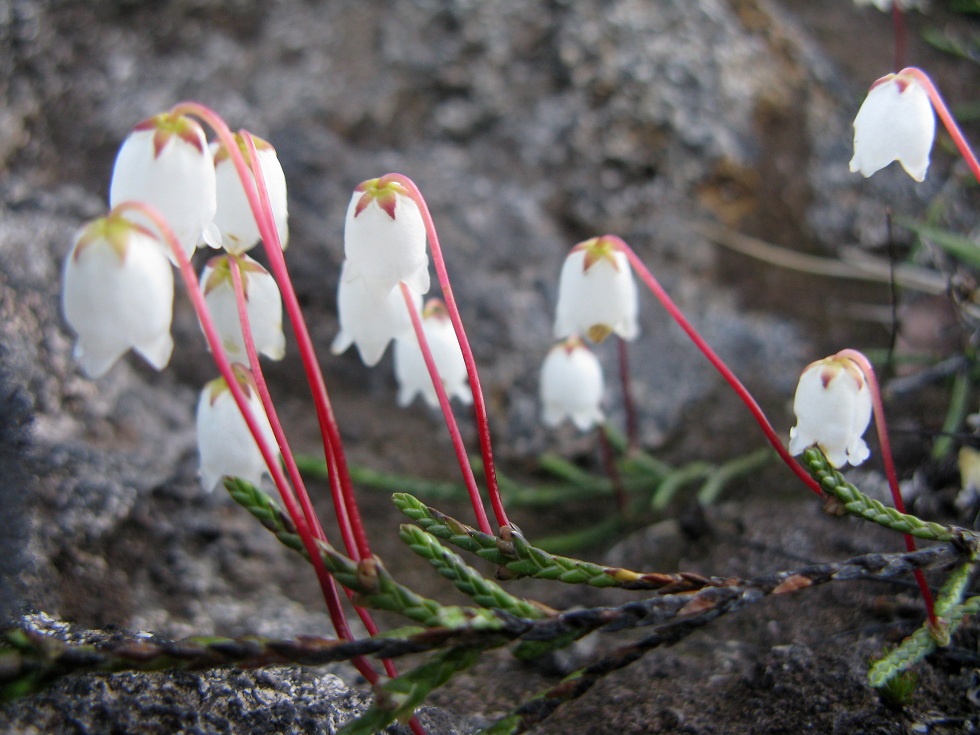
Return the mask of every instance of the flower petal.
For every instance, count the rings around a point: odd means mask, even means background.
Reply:
[[[194,251],[215,214],[216,206],[216,187],[214,167],[203,130],[193,119],[164,114],[143,122],[132,131],[121,146],[114,165],[109,196],[111,208],[128,201],[141,202],[154,208],[165,218],[188,256]],[[149,226],[149,222],[134,213],[131,217]]]
[[[597,343],[613,332],[627,340],[633,340],[639,333],[637,318],[638,302],[636,285],[626,255],[618,251],[596,258],[586,265],[590,256],[588,250],[577,246],[566,257],[561,270],[554,333],[559,339],[582,333]]]
[[[568,417],[583,432],[604,421],[604,415],[600,407],[604,388],[601,366],[593,353],[585,347],[579,338],[572,337],[552,347],[542,365],[540,379],[540,393],[542,405],[542,421],[548,426],[556,426]]]
[[[156,369],[162,369],[168,363],[173,346],[170,336],[173,296],[173,276],[171,267],[158,240],[118,214],[111,213],[107,217],[96,220],[80,230],[73,248],[66,261],[63,278],[62,303],[66,321],[78,336],[74,351],[87,375],[94,378],[103,376],[128,349],[134,348]]]
[[[854,155],[850,162],[850,170],[868,177],[897,160],[912,178],[920,182],[924,180],[929,165],[935,130],[935,117],[927,92],[914,77],[891,75],[877,82],[869,92],[854,121]]]

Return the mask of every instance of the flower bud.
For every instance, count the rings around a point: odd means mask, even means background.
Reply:
[[[637,290],[627,256],[620,248],[614,238],[597,237],[576,245],[567,256],[561,269],[554,335],[558,339],[584,333],[594,342],[600,342],[613,332],[627,340],[633,340],[639,333],[637,321],[638,303]]]
[[[158,239],[149,231],[111,211],[107,216],[90,222],[79,231],[64,268],[62,298],[63,313],[68,324],[79,335],[73,352],[88,377],[101,378],[130,347],[142,355],[155,369],[160,370],[169,362],[173,347],[170,333],[174,287],[172,270]]]
[[[848,358],[829,357],[809,365],[801,376],[794,399],[794,410],[798,423],[790,432],[789,452],[794,456],[815,445],[823,452],[834,467],[839,468],[849,463],[856,466],[865,461],[870,453],[862,437],[868,426],[872,412],[872,395],[862,372],[854,361]]]
[[[259,228],[246,196],[242,183],[228,150],[223,144],[215,143],[211,148],[214,158],[217,204],[214,223],[218,236],[217,242],[209,243],[216,247],[223,247],[230,253],[240,254],[254,247],[260,240]],[[267,191],[281,246],[285,248],[288,241],[288,222],[286,180],[274,148],[267,142],[252,135],[259,164]],[[235,137],[246,163],[250,165],[250,156],[239,133]],[[250,176],[250,185],[254,185],[254,177]]]
[[[401,184],[382,178],[364,181],[356,188],[349,205],[345,221],[344,244],[348,270],[361,276],[367,287],[383,298],[402,281],[414,291],[422,295],[429,290],[429,279],[425,224],[418,206]]]
[[[556,426],[569,417],[580,431],[585,431],[605,420],[600,405],[604,390],[602,370],[597,359],[578,337],[573,336],[554,346],[549,352],[542,365],[540,380],[540,394],[543,407],[542,420],[549,427]]]
[[[340,354],[355,343],[364,364],[370,367],[377,364],[392,339],[403,337],[410,338],[413,333],[411,318],[407,310],[400,286],[396,286],[381,294],[371,288],[363,277],[351,267],[348,261],[342,267],[338,291],[338,314],[341,330],[331,346],[332,354]],[[415,309],[420,311],[422,299],[420,294],[411,290]]]
[[[282,326],[282,303],[280,291],[274,278],[258,263],[245,255],[237,256],[246,304],[246,310],[256,351],[274,360],[281,360],[285,353],[285,339]],[[235,361],[248,361],[229,259],[236,256],[216,256],[209,261],[200,277],[200,286],[213,321],[229,359]]]
[[[867,178],[896,160],[913,179],[920,182],[924,180],[930,161],[930,155],[935,133],[935,115],[927,92],[915,77],[899,73],[888,75],[876,81],[872,86],[854,121],[854,154],[849,166],[852,172],[859,172]]]
[[[198,445],[200,460],[200,476],[203,489],[209,493],[219,485],[225,476],[239,477],[255,485],[259,484],[267,468],[256,441],[252,435],[224,378],[218,378],[205,385],[198,401],[196,419]],[[250,372],[240,364],[233,366],[239,384],[246,395],[251,412],[256,418],[261,435],[271,447],[276,447],[276,441]]]
[[[466,367],[456,334],[444,303],[440,299],[434,298],[427,302],[422,312],[421,324],[435,364],[448,396],[457,398],[465,405],[472,404],[472,395],[467,383]],[[394,349],[394,365],[396,378],[399,384],[398,402],[401,407],[408,406],[419,393],[431,408],[440,408],[439,400],[417,338],[413,331],[412,335],[396,339]]]
[[[166,219],[188,257],[192,254],[212,222],[216,209],[216,186],[214,165],[203,129],[192,118],[164,113],[139,123],[124,141],[117,155],[110,185],[110,207],[129,201],[144,203],[155,209]],[[137,213],[130,213],[130,217],[143,224],[150,224]]]

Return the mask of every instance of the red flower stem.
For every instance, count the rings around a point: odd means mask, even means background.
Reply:
[[[226,354],[200,288],[198,280],[183,249],[166,220],[154,209],[143,203],[125,202],[116,207],[117,211],[133,210],[139,212],[151,220],[168,244],[175,257],[189,297],[202,326],[214,360],[230,391],[263,458],[290,517],[296,525],[297,531],[313,565],[335,630],[341,639],[354,640],[342,608],[334,580],[324,566],[314,537],[300,510],[286,477],[273,450],[266,441]],[[358,657],[353,663],[363,675],[375,674],[364,657]]]
[[[644,283],[661,303],[665,309],[740,398],[747,407],[771,445],[783,461],[809,488],[823,498],[824,493],[818,482],[791,456],[757,402],[741,382],[694,328],[652,274],[625,241],[614,235],[604,236],[615,241],[626,255]]]
[[[631,376],[629,363],[628,344],[622,337],[618,337],[618,347],[619,373],[622,389],[624,407],[626,415],[626,430],[629,449],[635,449],[639,447],[639,425],[634,397],[631,386]],[[603,437],[602,441],[606,441],[604,432],[600,432]]]
[[[247,311],[247,300],[242,281],[239,256],[228,253],[229,267],[234,288],[239,319],[243,334],[245,346],[258,393],[270,422],[291,482],[295,488],[301,488],[297,494],[305,517],[316,538],[324,541],[328,540],[313,506],[271,397],[256,349]],[[354,605],[354,609],[371,636],[380,632],[366,608]],[[390,659],[382,659],[386,672],[392,677],[397,676],[397,670]],[[349,526],[342,521],[339,525],[343,536],[345,530],[349,536]],[[354,595],[349,589],[343,588],[349,599]],[[345,536],[345,543],[352,540]],[[341,503],[340,510],[345,510]]]
[[[353,545],[347,551],[356,560],[373,556],[357,503],[343,447],[343,443],[309,331],[288,272],[277,230],[275,226],[267,191],[252,137],[247,131],[240,131],[252,162],[252,170],[259,192],[259,210],[264,216],[257,217],[264,247],[281,290],[299,348],[302,361],[313,396],[324,447],[325,458],[332,453]],[[338,521],[343,518],[338,512]]]
[[[873,367],[867,357],[857,350],[845,349],[837,353],[836,358],[848,359],[857,365],[863,374],[871,394],[877,433],[886,475],[896,509],[902,514],[906,512],[900,489],[891,448],[880,390]],[[933,597],[925,579],[924,573],[920,570],[915,570],[915,577],[924,600],[930,626],[937,626]],[[916,550],[915,538],[909,534],[903,534],[907,551],[912,552]]]
[[[332,495],[348,553],[355,560],[372,556],[353,492],[353,488],[342,447],[341,438],[308,330],[286,267],[281,244],[272,214],[269,197],[253,140],[246,130],[241,133],[253,164],[254,189],[249,175],[250,170],[230,130],[222,118],[209,108],[193,101],[176,105],[172,113],[195,115],[210,125],[228,151],[254,216],[293,327],[313,396],[324,444],[325,457],[329,468],[333,458],[334,474],[339,474],[343,497],[340,503],[331,480]],[[334,580],[325,569],[315,544],[312,548],[302,539],[323,589],[325,576],[332,597],[324,593],[332,622],[339,638],[354,640],[342,609]],[[378,675],[364,657],[355,657],[351,662],[372,685],[380,679]],[[288,512],[302,535],[303,528],[309,536],[309,528],[296,513],[295,502],[290,503],[282,496]],[[378,632],[377,627],[364,609],[354,606],[372,636]],[[421,725],[414,716],[409,723],[415,735],[426,735]],[[392,676],[397,676],[393,663],[384,659],[385,670]],[[307,503],[309,499],[305,486],[301,486]],[[353,535],[353,546],[347,546],[349,535]],[[274,472],[283,475],[277,463]],[[250,427],[251,432],[261,441],[259,435]],[[199,291],[194,290],[202,302]]]
[[[326,391],[308,332],[285,265],[281,244],[271,211],[271,206],[253,141],[247,131],[242,136],[254,166],[254,172],[250,170],[233,135],[223,119],[208,107],[191,101],[176,105],[172,113],[194,115],[210,125],[228,152],[240,180],[259,229],[275,277],[280,287],[300,348],[311,389],[315,385],[310,371],[318,378],[322,396],[326,399]],[[361,524],[361,538],[363,544],[352,546],[347,546],[352,534],[347,531],[353,526],[347,515],[345,504],[341,503],[337,512],[338,524],[341,528],[348,554],[356,560],[362,557],[363,547],[367,547],[367,556],[370,552]],[[373,684],[379,677],[365,659],[354,660],[355,667]],[[342,629],[335,627],[340,638],[352,639],[352,635],[337,599],[343,625]],[[333,456],[326,432],[322,431],[328,467]],[[318,392],[314,389],[314,402],[323,427],[321,406],[317,401]],[[369,618],[364,622],[369,630],[377,628]],[[300,527],[299,518],[287,507],[287,511]],[[303,508],[313,508],[307,495]],[[355,607],[360,617],[364,620],[365,612]],[[337,508],[337,496],[334,492],[332,479],[332,495]],[[332,418],[332,410],[327,399],[326,408]],[[344,590],[350,596],[350,590]]]
[[[904,17],[904,13],[897,1],[892,3],[892,14],[895,45],[895,58],[894,69],[898,70],[903,67],[905,63],[907,34]]]
[[[899,76],[910,76],[916,79],[925,89],[936,112],[977,181],[980,182],[980,163],[942,97],[932,81],[927,74],[917,67],[908,67],[899,72]]]
[[[373,557],[357,503],[343,447],[342,439],[308,329],[287,269],[267,189],[252,135],[243,129],[240,133],[252,162],[251,171],[256,187],[254,193],[242,172],[246,162],[233,158],[258,226],[264,247],[280,287],[301,353],[301,358],[313,396],[323,442],[325,458],[330,476],[331,496],[347,552],[355,560]],[[358,605],[353,606],[371,636],[380,631],[369,612]],[[418,735],[427,735],[421,724],[414,716],[408,721],[412,731]],[[393,678],[399,675],[391,659],[381,659],[387,674]],[[367,665],[367,672],[357,667],[372,685],[378,681],[378,675]],[[353,601],[353,593],[344,587],[347,596]]]
[[[480,529],[483,533],[494,535],[483,505],[466,449],[447,394],[422,326],[421,318],[414,305],[411,292],[405,282],[400,282],[400,287],[424,360],[432,381],[453,445],[454,449]]]
[[[332,498],[339,528],[347,551],[356,560],[358,553],[364,553],[364,549],[360,546],[348,510],[347,496],[356,505],[352,488],[349,495],[345,495],[338,470],[338,455],[337,448],[341,447],[340,455],[343,456],[342,445],[338,442],[324,447],[325,451],[331,450],[328,465]],[[249,133],[243,130],[241,135],[248,151],[252,165],[251,169],[258,195],[263,223],[260,227],[260,233],[274,234],[274,251],[279,254],[286,277],[291,287],[284,261],[269,197],[268,190],[259,163],[254,141]],[[291,452],[285,447],[283,451],[294,469],[298,482],[296,486],[302,489],[300,496],[305,514],[315,519],[316,527],[322,529]],[[354,603],[355,611],[370,635],[377,635],[379,629],[368,610]],[[393,661],[389,659],[381,659],[388,676],[396,677],[398,673]],[[348,588],[343,589],[352,603],[354,595]],[[322,374],[319,370],[319,364],[313,359],[322,384]],[[261,221],[254,209],[257,223]],[[366,555],[371,555],[369,546]],[[263,242],[269,241],[263,235]],[[243,179],[243,188],[247,185]]]
[[[227,150],[238,175],[259,229],[272,272],[279,285],[287,313],[293,326],[301,357],[311,390],[324,444],[324,452],[329,466],[331,455],[335,458],[349,523],[356,546],[346,550],[355,561],[372,554],[353,494],[353,489],[342,448],[342,441],[307,327],[286,267],[280,240],[271,213],[271,207],[252,139],[246,131],[242,135],[255,169],[251,171],[233,135],[224,121],[210,108],[195,102],[184,102],[174,107],[172,113],[194,115],[209,124]],[[342,520],[342,514],[338,513],[338,520]]]
[[[443,299],[447,307],[464,359],[473,398],[473,406],[478,432],[488,493],[497,523],[501,526],[508,526],[509,522],[502,501],[496,476],[487,411],[475,359],[467,337],[452,289],[435,226],[427,205],[419,189],[411,179],[399,173],[390,173],[380,178],[389,181],[396,181],[404,186],[419,208],[423,218],[436,272],[441,286]]]
[[[280,256],[275,261],[281,261],[281,268],[277,269],[282,277],[277,277],[277,283],[285,280],[288,284],[288,290],[292,291],[291,280],[286,269],[268,194],[253,140],[247,131],[240,132],[252,163],[251,172],[254,179],[261,211],[255,214],[257,223],[261,222],[260,229],[264,242],[268,242],[271,235],[275,232],[275,241],[272,246]],[[364,549],[359,545],[347,507],[346,495],[337,470],[337,459],[336,444],[324,441],[324,449],[332,497],[342,538],[347,551],[355,560],[362,556]],[[314,354],[313,362],[315,371],[319,376],[319,382],[324,383]],[[290,318],[295,327],[296,321],[291,313]],[[308,375],[307,362],[302,360]]]
[[[619,513],[624,518],[628,518],[630,511],[629,496],[624,487],[621,476],[615,463],[615,451],[609,439],[603,426],[597,426],[596,431],[599,443],[603,466],[613,488]]]
[[[254,339],[247,310],[247,301],[241,271],[240,256],[229,252],[227,256],[245,348],[256,387],[275,437],[292,486],[297,489],[296,494],[307,522],[317,538],[326,541],[326,536],[311,503],[305,485],[294,458],[269,390],[255,346]]]

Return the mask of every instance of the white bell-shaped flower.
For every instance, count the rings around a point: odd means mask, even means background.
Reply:
[[[468,386],[466,366],[455,331],[444,302],[436,297],[426,302],[421,319],[422,328],[447,395],[451,398],[457,398],[465,405],[472,404],[472,394]],[[439,408],[439,400],[417,338],[414,334],[396,340],[394,348],[394,368],[399,387],[398,404],[403,407],[408,406],[417,395],[421,395],[430,408]]]
[[[575,246],[566,258],[561,269],[554,335],[559,339],[582,333],[595,342],[600,342],[613,332],[628,341],[640,334],[637,321],[638,305],[637,289],[627,256],[621,249],[615,239],[604,237],[590,239]]]
[[[205,230],[211,228],[216,209],[216,185],[214,165],[204,132],[198,123],[188,117],[164,113],[139,123],[126,138],[117,154],[111,181],[109,198],[111,207],[127,201],[142,202],[154,208],[165,218],[189,257],[205,235]],[[149,221],[136,214],[128,214],[137,221],[149,225]]]
[[[150,231],[111,211],[108,216],[92,221],[79,231],[64,268],[62,296],[63,313],[68,324],[79,335],[73,352],[88,377],[97,378],[105,374],[130,347],[140,354],[158,371],[166,366],[174,349],[170,332],[174,290],[172,268],[157,238]]]
[[[859,172],[866,178],[897,160],[912,178],[920,182],[924,180],[930,161],[930,155],[935,133],[935,116],[927,91],[915,77],[899,73],[888,75],[876,81],[872,86],[854,121],[854,154],[849,165],[851,172]]]
[[[203,489],[210,493],[227,476],[243,478],[254,485],[260,484],[263,474],[267,474],[267,467],[255,439],[252,435],[224,378],[218,378],[208,383],[201,392],[197,407],[196,421],[200,466],[200,477]],[[234,370],[239,384],[246,395],[251,412],[256,418],[260,434],[272,449],[277,446],[274,434],[257,392],[250,371],[236,363]]]
[[[598,360],[577,336],[572,336],[554,346],[549,352],[542,365],[540,380],[540,395],[543,409],[542,418],[545,425],[552,427],[557,425],[569,417],[580,431],[585,431],[604,421],[604,415],[600,407],[604,388],[602,370]]]
[[[200,284],[207,306],[218,332],[229,360],[247,362],[247,356],[232,276],[230,258],[235,258],[239,266],[249,323],[256,351],[274,360],[281,360],[285,353],[285,338],[282,325],[282,301],[279,288],[273,276],[258,263],[246,255],[236,256],[216,256],[209,261],[200,277]]]
[[[212,147],[216,177],[217,209],[214,220],[218,241],[208,243],[215,247],[222,247],[229,252],[239,254],[253,248],[260,240],[259,229],[238,174],[227,148],[223,144],[215,143]],[[288,241],[288,221],[286,180],[275,150],[269,143],[253,135],[259,164],[267,191],[281,246],[285,248]],[[239,133],[235,137],[246,163],[250,163],[250,157]]]
[[[872,398],[870,389],[862,372],[856,363],[848,358],[829,357],[809,365],[801,376],[794,399],[794,410],[798,423],[790,432],[789,452],[794,456],[815,445],[822,451],[833,466],[839,468],[849,463],[856,466],[865,461],[870,453],[863,437],[872,416]]]
[[[399,285],[380,294],[370,286],[360,274],[352,269],[349,262],[345,262],[342,267],[338,291],[338,316],[341,330],[330,347],[333,354],[340,354],[355,343],[364,364],[370,367],[378,363],[391,339],[413,336],[412,322]],[[410,289],[416,311],[420,310],[422,301],[421,295]]]
[[[355,190],[347,210],[344,234],[344,246],[348,269],[360,275],[369,289],[384,297],[401,282],[405,282],[412,290],[420,294],[427,293],[430,285],[425,225],[419,207],[401,184],[382,178],[362,182]]]

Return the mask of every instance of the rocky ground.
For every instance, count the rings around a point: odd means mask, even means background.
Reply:
[[[115,149],[132,124],[183,99],[197,99],[276,145],[290,184],[291,237],[287,257],[317,342],[351,458],[356,464],[439,479],[452,478],[452,456],[437,419],[418,406],[396,410],[390,358],[370,372],[352,354],[330,357],[343,214],[353,185],[388,171],[401,171],[418,182],[433,212],[488,395],[498,455],[511,474],[530,477],[537,453],[550,449],[588,465],[594,461],[592,438],[539,428],[535,375],[549,344],[558,269],[569,246],[596,233],[615,232],[631,243],[710,342],[752,389],[781,431],[792,423],[786,407],[803,364],[843,347],[887,348],[892,324],[886,285],[844,283],[769,266],[717,247],[702,226],[710,222],[802,253],[835,256],[854,244],[878,256],[887,252],[886,206],[908,217],[931,215],[960,233],[976,227],[976,190],[963,192],[964,171],[941,142],[926,184],[916,185],[894,166],[868,182],[847,172],[851,120],[869,84],[892,67],[889,16],[839,0],[688,0],[552,3],[466,2],[251,3],[180,0],[163,5],[104,0],[85,2],[0,0],[0,300],[0,603],[8,620],[36,609],[87,630],[113,626],[168,636],[328,634],[329,626],[309,571],[224,496],[200,493],[191,413],[197,391],[213,372],[188,306],[176,304],[174,360],[160,375],[129,357],[96,383],[80,376],[58,305],[60,268],[77,226],[102,213]],[[967,623],[950,647],[919,667],[920,685],[905,709],[889,708],[863,683],[867,662],[919,624],[922,611],[909,587],[852,583],[806,591],[741,612],[620,671],[540,725],[537,732],[839,733],[976,732],[980,628]],[[365,688],[348,666],[329,669],[69,677],[47,691],[0,708],[0,727],[10,732],[328,732],[363,703]],[[782,470],[773,467],[701,514],[692,501],[678,500],[669,519],[580,554],[638,568],[747,576],[875,551],[898,551],[901,539],[828,515]],[[670,462],[727,459],[762,443],[742,407],[648,297],[643,300],[642,338],[630,348],[645,445]],[[625,638],[609,636],[558,660],[528,667],[494,654],[432,698],[429,732],[468,732]],[[942,385],[896,396],[889,404],[903,474],[917,492],[914,510],[935,520],[971,525],[977,508],[958,509],[955,466],[929,460],[930,432],[941,425],[947,393]],[[930,70],[951,101],[974,102],[976,65],[923,43],[931,28],[958,42],[980,34],[977,22],[936,2],[930,15],[909,15],[909,61]],[[958,355],[972,332],[943,294],[923,295],[901,292],[899,347],[908,351]],[[399,519],[384,494],[364,490],[365,515],[380,554],[399,577],[429,595],[453,599],[441,582],[402,551],[394,534]],[[294,349],[269,375],[298,448],[315,452],[318,440]],[[598,509],[589,505],[514,514],[531,538],[596,522]],[[560,608],[622,600],[573,587],[519,583],[514,589]],[[969,273],[935,257],[924,264],[969,294]],[[615,375],[615,350],[601,347],[607,374]],[[621,424],[623,411],[610,399],[610,419]]]

